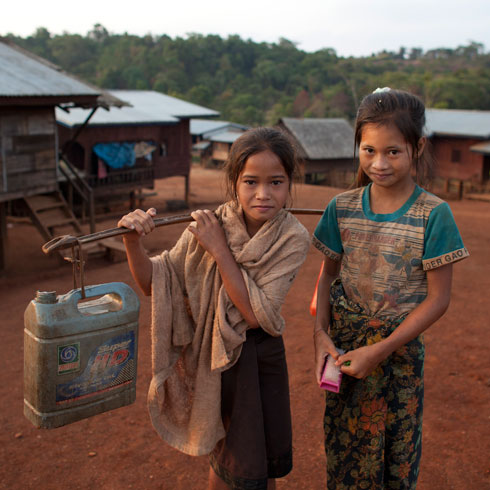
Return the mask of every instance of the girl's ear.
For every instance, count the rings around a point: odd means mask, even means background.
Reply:
[[[419,158],[422,153],[423,153],[425,146],[427,142],[427,137],[425,136],[423,136],[419,139],[418,143],[418,147],[417,149]]]

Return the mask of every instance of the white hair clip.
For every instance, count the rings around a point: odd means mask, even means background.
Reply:
[[[389,87],[378,88],[380,87],[376,88],[373,92],[373,94],[377,93],[381,93],[390,91],[392,89]]]

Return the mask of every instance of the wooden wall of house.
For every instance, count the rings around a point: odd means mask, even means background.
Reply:
[[[313,182],[320,178],[322,184],[334,187],[345,188],[351,186],[354,181],[357,169],[357,165],[353,161],[353,159],[334,159],[326,160],[305,160],[305,162],[302,166],[302,171],[303,175],[318,176],[317,178],[313,177],[309,177]]]
[[[483,175],[483,155],[471,151],[470,147],[475,144],[481,142],[481,140],[474,139],[443,137],[436,136],[431,138],[432,150],[435,160],[436,165],[435,170],[436,175],[444,179],[453,179],[469,181],[478,184],[482,183]]]
[[[225,162],[227,160],[231,144],[224,142],[212,142],[212,158],[213,160]]]
[[[99,127],[91,126],[84,128],[76,140],[84,148],[83,167],[88,174],[93,174],[92,161],[92,148],[96,143],[115,142],[127,142],[154,141],[158,147],[152,154],[152,160],[155,170],[155,178],[163,178],[173,176],[185,176],[189,174],[191,158],[189,120],[181,120],[178,124],[170,125],[124,126],[103,126]],[[58,124],[58,131],[61,149],[65,143],[72,138],[75,130]],[[74,165],[80,166],[75,160]]]
[[[57,189],[57,176],[56,125],[53,107],[1,107],[0,112],[0,202],[51,191]]]

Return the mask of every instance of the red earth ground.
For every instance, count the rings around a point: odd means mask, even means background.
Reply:
[[[1,377],[0,487],[10,489],[206,489],[208,468],[207,457],[191,457],[178,452],[159,439],[150,422],[146,407],[146,395],[150,379],[149,299],[140,295],[141,302],[137,398],[134,404],[62,427],[50,430],[36,429],[23,415],[23,312],[37,290],[66,292],[72,288],[71,267],[41,253],[42,239],[34,227],[24,220],[10,221],[8,229],[8,264],[6,274],[0,278],[1,352]],[[490,202],[463,200],[450,203],[471,257],[455,265],[451,306],[445,316],[426,333],[425,405],[423,439],[423,455],[418,489],[445,490],[490,489],[490,345],[488,296],[490,289]],[[320,254],[312,248],[282,310],[288,324],[285,336],[290,376],[294,437],[294,467],[291,473],[278,481],[278,489],[325,489],[325,459],[322,441],[323,397],[313,377],[312,321],[308,309],[321,260]],[[191,204],[192,208],[215,207],[222,197],[222,174],[218,171],[194,167],[191,174]],[[115,263],[99,258],[87,263],[86,284],[96,284],[114,281],[126,282],[136,290],[125,261]],[[146,199],[145,206],[155,206],[162,215],[170,215],[166,202],[183,197],[183,178],[159,180],[156,187],[157,195]],[[326,187],[299,185],[295,197],[295,207],[322,208],[340,190]],[[173,245],[185,225],[174,225],[158,229],[146,239],[145,246],[151,253]],[[318,216],[304,216],[299,218],[312,233]],[[116,216],[98,223],[97,230],[115,227]]]

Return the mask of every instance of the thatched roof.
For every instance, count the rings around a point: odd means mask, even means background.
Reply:
[[[302,119],[292,118],[282,118],[280,122],[284,127],[295,139],[300,148],[304,153],[301,157],[313,160],[336,159],[345,159],[354,157],[354,131],[346,120],[339,118],[306,118]]]

